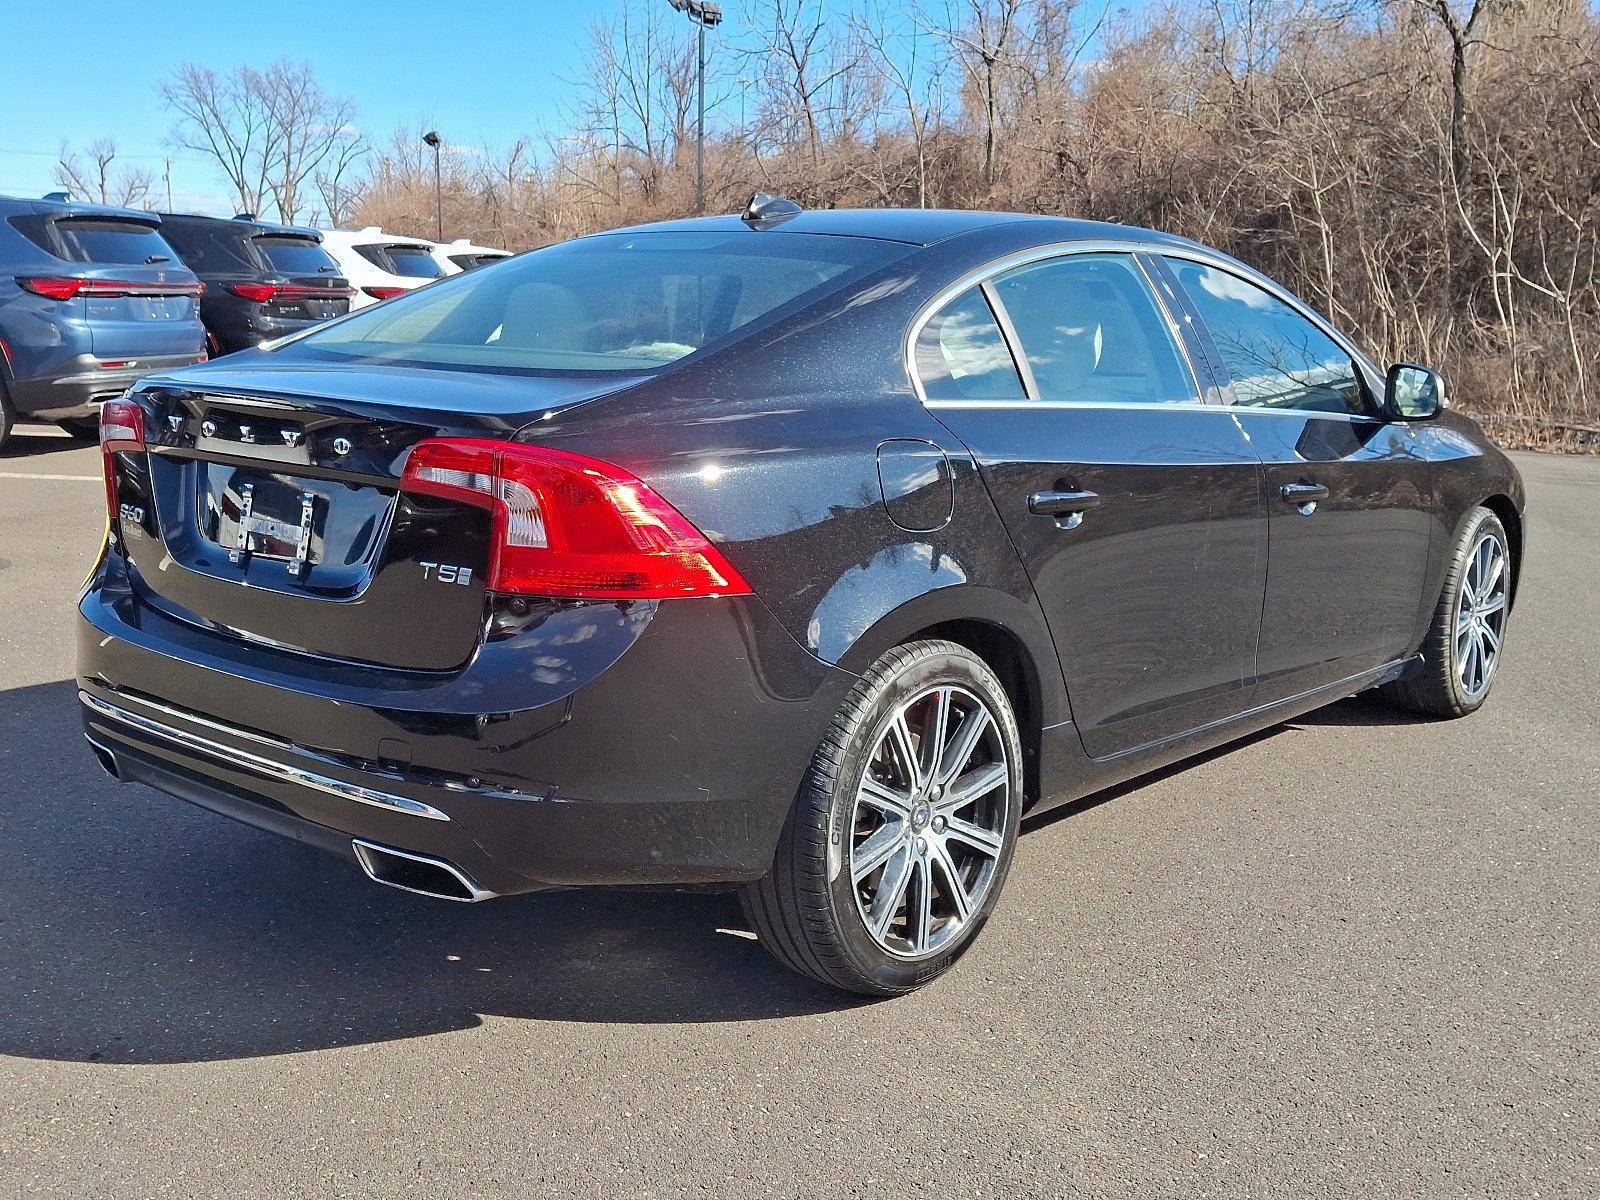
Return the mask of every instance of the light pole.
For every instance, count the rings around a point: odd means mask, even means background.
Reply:
[[[722,20],[721,5],[707,0],[668,0],[673,8],[686,14],[697,27],[697,57],[698,61],[697,84],[697,121],[696,194],[697,212],[703,214],[705,209],[704,166],[705,116],[706,29],[720,24]]]
[[[423,136],[423,142],[433,149],[435,174],[436,224],[436,241],[443,242],[442,203],[441,150],[443,139],[437,131],[428,131]]]

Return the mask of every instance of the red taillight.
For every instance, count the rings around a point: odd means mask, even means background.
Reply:
[[[143,410],[138,403],[130,399],[119,398],[105,402],[100,410],[99,432],[107,494],[108,512],[111,519],[116,520],[119,514],[114,455],[119,452],[143,452],[145,448],[145,427]]]
[[[610,599],[659,598],[748,594],[751,588],[704,535],[642,480],[615,466],[567,452],[484,439],[432,439],[413,447],[404,471],[402,490],[441,497],[481,506],[492,512],[494,529],[488,589],[513,594]]]
[[[175,295],[199,297],[205,286],[199,282],[146,282],[79,278],[75,277],[17,277],[17,283],[25,289],[39,295],[58,300],[69,300],[79,295],[108,297],[117,296],[168,296]]]
[[[382,285],[367,286],[362,289],[365,293],[379,300],[386,300],[402,294],[409,289],[402,287]]]
[[[51,278],[17,277],[17,283],[26,290],[45,297],[60,300],[67,300],[76,296],[85,285],[86,280],[71,278]]]
[[[331,299],[348,298],[354,294],[353,289],[344,287],[319,287],[296,285],[279,285],[259,283],[237,283],[228,285],[228,290],[241,297],[260,304],[276,298],[293,299]],[[405,289],[393,289],[397,292]]]

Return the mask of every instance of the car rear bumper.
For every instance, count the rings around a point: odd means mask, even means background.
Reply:
[[[8,385],[14,405],[19,414],[43,420],[60,420],[93,416],[105,400],[116,398],[145,375],[192,365],[203,358],[196,353],[173,356],[152,356],[133,359],[130,366],[109,368],[100,365],[103,360],[91,355],[80,355],[67,361],[59,370],[41,377],[10,380]]]
[[[268,315],[262,305],[242,305],[237,308],[221,312],[204,313],[209,341],[215,353],[229,353],[254,347],[264,342],[304,331],[336,318],[285,318]]]
[[[170,636],[174,621],[93,585],[79,607],[79,686],[84,732],[120,779],[139,782],[254,825],[352,858],[356,841],[448,862],[484,893],[504,894],[578,885],[694,885],[738,883],[768,871],[779,834],[813,751],[855,677],[807,655],[753,597],[664,603],[623,655],[568,695],[517,713],[495,712],[506,700],[489,694],[498,675],[469,666],[449,687],[457,712],[407,710],[375,691],[367,705],[284,686],[260,663],[289,656],[249,646],[213,658]]]

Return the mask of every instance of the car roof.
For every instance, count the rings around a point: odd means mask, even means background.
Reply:
[[[61,201],[4,195],[0,195],[0,204],[9,207],[16,206],[16,211],[41,215],[92,216],[131,220],[156,226],[160,224],[160,215],[153,212],[108,205],[76,201]]]
[[[462,238],[446,243],[435,243],[436,248],[446,252],[489,254],[511,256],[512,252],[501,248],[479,245]]]
[[[437,244],[426,239],[397,234],[386,233],[379,227],[368,227],[358,230],[319,230],[325,243],[330,239],[341,245],[357,245],[380,244],[412,245],[430,249]]]
[[[247,230],[251,236],[268,235],[303,238],[320,241],[323,234],[314,229],[273,223],[245,217],[224,218],[195,213],[160,213],[162,219],[209,222]]]
[[[1143,228],[1095,221],[1021,213],[939,209],[808,209],[764,225],[772,231],[868,238],[925,246],[983,229],[1006,225],[1030,228],[1040,242],[1103,241],[1127,241],[1169,245],[1194,245],[1189,240]],[[607,231],[611,234],[647,231],[760,232],[736,214],[660,222]]]

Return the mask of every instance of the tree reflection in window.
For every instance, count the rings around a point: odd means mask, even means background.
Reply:
[[[917,370],[928,400],[1023,399],[1026,393],[1000,328],[981,291],[975,287],[958,296],[927,321],[916,342],[915,356]]]
[[[1342,348],[1292,307],[1256,285],[1224,270],[1188,260],[1167,260],[1199,310],[1231,374],[1236,401],[1241,406],[1285,408],[1366,416],[1371,411],[1354,364]]]

